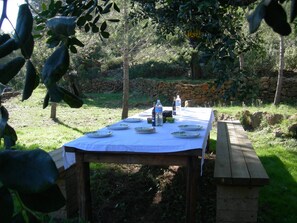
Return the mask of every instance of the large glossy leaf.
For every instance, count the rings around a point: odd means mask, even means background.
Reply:
[[[30,10],[27,4],[23,4],[19,6],[19,10],[16,25],[16,29],[15,38],[17,43],[21,46],[23,46],[26,42],[27,40],[30,36],[32,31],[33,23],[33,18]]]
[[[44,99],[43,104],[43,109],[44,109],[48,106],[50,98],[49,92],[47,90],[47,92]]]
[[[5,128],[7,124],[8,118],[9,120],[9,115],[7,109],[3,106],[1,106],[0,109],[1,116],[0,119],[0,138],[2,138],[4,133]]]
[[[47,213],[55,211],[61,208],[65,205],[65,199],[58,186],[54,185],[41,192],[37,193],[25,194],[27,193],[19,193],[20,197],[22,201],[26,206],[32,210],[44,213]]]
[[[27,59],[29,59],[32,55],[34,48],[34,39],[31,33],[27,39],[26,39],[25,43],[21,48],[21,52],[23,56]]]
[[[274,31],[283,36],[286,36],[290,34],[291,32],[291,28],[288,22],[287,21],[287,16],[285,11],[281,5],[276,1],[271,1],[269,5],[267,6],[266,13],[265,18],[264,16],[265,21]]]
[[[25,193],[35,193],[46,190],[46,189],[55,184],[58,176],[58,171],[55,164],[50,155],[46,152],[40,149],[33,150],[26,151],[12,150],[6,150],[0,153],[0,180],[6,187]]]
[[[7,84],[13,77],[17,75],[20,70],[23,66],[25,62],[25,59],[22,57],[17,57],[4,65],[0,65],[0,82],[3,84]]]
[[[0,58],[4,57],[8,55],[13,51],[17,49],[18,45],[16,43],[14,39],[10,39],[5,42],[6,43],[1,44],[0,49]]]
[[[291,5],[290,18],[290,22],[293,22],[297,15],[297,4],[296,0],[291,0]]]
[[[262,1],[248,17],[247,19],[249,23],[249,32],[252,33],[256,32],[260,25],[262,20],[264,17],[266,13],[266,7]]]
[[[72,108],[80,108],[83,104],[83,103],[82,99],[81,99],[75,95],[65,89],[60,87],[61,92],[62,90],[63,96],[63,100]]]
[[[6,41],[10,39],[10,35],[8,34],[1,34],[0,37],[0,45],[1,45],[6,42]]]
[[[6,187],[2,186],[1,188],[0,186],[0,217],[1,223],[11,223],[12,219],[13,213],[14,208],[13,201],[12,197],[9,191]]]
[[[49,29],[52,30],[53,33],[57,35],[70,36],[75,34],[75,30],[76,22],[75,24],[76,17],[75,17],[58,16],[48,20],[46,24]]]
[[[23,89],[22,100],[23,101],[27,99],[31,96],[34,89],[38,86],[39,82],[39,77],[37,74],[36,70],[34,66],[30,60],[28,60],[26,64],[26,72],[25,85]]]
[[[68,50],[66,46],[62,45],[61,47],[57,48],[53,54],[47,59],[44,66],[42,70],[42,76],[44,84],[49,88],[62,78],[62,77],[67,71],[69,67],[69,54]]]
[[[6,149],[10,149],[14,146],[15,146],[17,139],[17,135],[14,129],[8,124],[7,124],[4,130],[3,139],[4,137],[4,148]]]

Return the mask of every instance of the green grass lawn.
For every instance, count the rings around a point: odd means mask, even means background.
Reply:
[[[16,131],[18,135],[18,147],[25,149],[39,148],[49,151],[62,146],[63,144],[80,136],[85,132],[96,130],[121,119],[121,94],[88,94],[84,100],[85,103],[81,109],[72,109],[63,104],[57,106],[57,120],[50,119],[50,107],[42,110],[43,99],[45,92],[44,88],[39,88],[28,101],[21,102],[21,97],[16,97],[7,101],[3,104],[7,109],[9,113],[9,123]],[[296,139],[280,138],[274,138],[272,127],[268,126],[258,131],[248,133],[254,147],[270,177],[270,184],[262,188],[260,193],[259,222],[272,222],[293,223],[297,222],[297,144]],[[277,107],[270,105],[258,107],[218,107],[214,108],[220,113],[224,113],[233,116],[246,108],[252,112],[261,110],[263,111],[288,115],[297,113],[296,107],[293,106],[283,105]],[[151,100],[143,96],[133,95],[131,97],[129,115],[136,113],[151,106]],[[214,148],[216,137],[215,127],[211,134],[212,149]],[[276,128],[285,128],[286,123],[273,127]]]

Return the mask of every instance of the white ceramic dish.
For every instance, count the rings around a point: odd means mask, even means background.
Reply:
[[[186,131],[193,131],[200,130],[204,127],[200,125],[180,125],[178,126],[181,130]]]
[[[94,138],[101,138],[108,137],[112,135],[112,132],[110,131],[92,131],[94,132],[89,132],[85,134],[87,137]]]
[[[122,123],[117,123],[119,124],[108,125],[107,128],[111,130],[125,130],[129,128],[130,127],[126,124]]]
[[[135,130],[137,133],[144,134],[148,134],[155,133],[156,131],[154,127],[136,127]]]
[[[197,138],[201,135],[199,133],[195,132],[179,131],[175,132],[170,133],[175,137],[180,138]]]
[[[140,118],[127,118],[123,120],[124,122],[133,123],[141,122],[143,120]]]

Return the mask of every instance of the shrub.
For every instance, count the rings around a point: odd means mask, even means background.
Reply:
[[[146,78],[156,78],[181,77],[185,77],[187,73],[187,69],[178,64],[174,63],[159,62],[153,61],[149,61],[147,62],[142,64],[138,64],[131,67],[130,72],[130,78],[133,79],[141,77]]]

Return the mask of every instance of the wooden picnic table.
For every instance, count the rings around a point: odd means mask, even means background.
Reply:
[[[201,176],[205,150],[207,146],[210,132],[213,120],[213,111],[209,108],[183,108],[183,115],[176,118],[174,123],[166,123],[161,127],[156,127],[156,133],[150,134],[137,134],[133,129],[141,123],[129,123],[129,129],[125,130],[114,130],[111,137],[101,138],[92,138],[85,136],[68,143],[64,145],[65,152],[64,157],[64,164],[67,169],[76,159],[78,190],[79,215],[83,220],[92,221],[90,182],[90,163],[109,163],[132,164],[159,165],[178,165],[187,167],[187,178],[186,182],[187,186],[186,195],[186,223],[194,223],[196,220],[196,210],[198,198],[198,182]],[[198,126],[202,128],[195,131],[185,131],[186,138],[177,138],[172,136],[172,132],[180,131],[180,125],[184,125],[192,127]],[[143,119],[141,126],[147,125],[145,114],[149,114],[150,110],[131,118]],[[199,136],[191,137],[193,133],[197,133]],[[122,120],[119,124],[124,124]],[[105,127],[102,131],[107,131]]]

